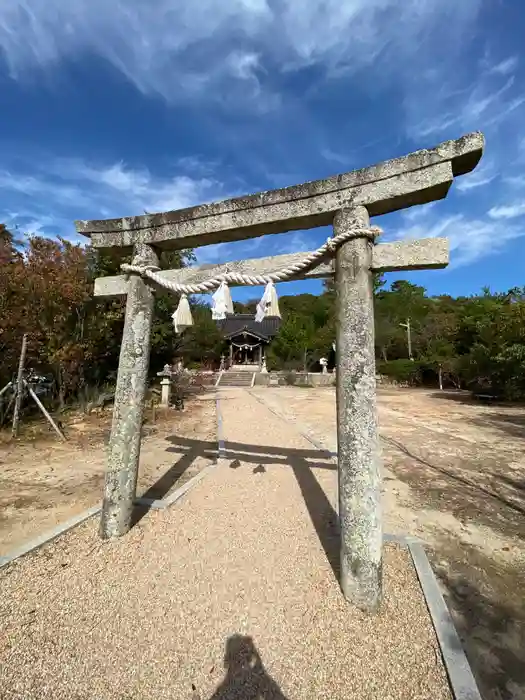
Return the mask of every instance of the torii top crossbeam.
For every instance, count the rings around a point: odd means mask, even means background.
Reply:
[[[483,154],[484,136],[476,131],[455,140],[447,141],[429,150],[422,150],[368,167],[324,179],[284,188],[168,212],[102,220],[76,221],[77,232],[90,237],[94,248],[129,247],[138,243],[150,244],[160,248],[178,249],[246,239],[266,235],[332,224],[335,212],[342,207],[365,206],[371,217],[444,198],[455,176],[467,173],[474,169]]]

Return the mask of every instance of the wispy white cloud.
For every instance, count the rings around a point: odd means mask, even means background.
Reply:
[[[27,165],[33,174],[28,176],[24,171],[0,171],[0,200],[11,201],[10,208],[0,212],[0,220],[11,228],[18,228],[20,232],[51,236],[60,235],[73,240],[77,239],[73,224],[74,219],[109,218],[177,209],[244,193],[232,189],[212,176],[207,166],[194,159],[183,163],[195,170],[206,170],[208,177],[193,177],[183,171],[171,176],[155,175],[147,169],[134,169],[121,162],[108,165],[96,164],[79,159],[46,159]],[[211,263],[309,250],[315,247],[308,232],[299,231],[281,235],[269,235],[245,241],[205,246],[197,250],[198,263]]]
[[[422,238],[445,237],[449,239],[451,255],[450,269],[474,263],[487,256],[496,254],[504,249],[509,242],[525,236],[525,227],[482,218],[470,217],[465,214],[453,214],[440,218],[431,215],[427,218],[407,227],[398,229],[391,235],[395,239],[417,239]]]
[[[148,169],[133,169],[122,163],[107,165],[97,165],[78,159],[49,159],[37,163],[27,163],[28,174],[24,169],[0,170],[0,192],[3,200],[10,202],[9,210],[0,211],[0,219],[29,231],[45,233],[51,235],[59,233],[74,237],[73,220],[80,218],[106,218],[177,209],[228,196],[224,184],[210,177],[193,177],[183,172],[164,177],[152,174]]]
[[[32,202],[40,198],[52,197],[53,201],[63,207],[67,207],[71,205],[80,206],[85,206],[89,204],[89,198],[81,188],[64,180],[57,182],[51,182],[34,175],[25,174],[14,171],[0,170],[0,189],[8,192],[17,193],[20,198],[26,198],[30,207]]]
[[[166,178],[155,177],[146,169],[136,170],[128,168],[122,163],[117,163],[107,167],[98,168],[77,162],[73,162],[68,166],[67,161],[62,164],[62,174],[76,180],[83,180],[91,183],[91,197],[99,201],[109,198],[116,203],[124,197],[128,207],[155,212],[177,209],[190,206],[219,197],[224,190],[220,182],[207,178],[195,179],[184,174]]]
[[[525,103],[525,95],[515,94],[516,84],[514,76],[505,75],[504,84],[494,84],[495,78],[486,73],[479,76],[474,85],[461,89],[442,89],[433,94],[419,93],[410,93],[405,102],[408,113],[408,129],[419,137],[440,135],[454,127],[463,130],[479,130],[498,125]]]
[[[468,192],[491,183],[496,179],[497,173],[492,163],[485,162],[483,165],[479,166],[473,171],[463,177],[459,178],[455,185],[456,189],[461,192]]]
[[[339,153],[335,151],[328,147],[321,147],[320,153],[323,158],[329,162],[337,164],[346,168],[350,167],[351,160],[347,153]]]
[[[501,218],[517,218],[522,212],[514,206],[504,207],[497,206],[501,200],[503,187],[512,178],[518,187],[522,169],[519,165],[521,123],[525,115],[525,95],[517,71],[519,67],[516,57],[511,56],[495,61],[485,56],[480,66],[479,61],[465,68],[460,65],[457,71],[450,73],[437,68],[419,90],[407,91],[404,103],[407,117],[406,132],[418,141],[432,137],[436,139],[456,138],[459,134],[476,130],[484,132],[487,145],[483,160],[473,172],[455,181],[453,190],[462,197],[455,199],[462,208],[461,218],[447,219],[442,222],[451,238],[455,252],[453,259],[455,266],[483,257],[489,251],[499,250],[523,234],[520,229],[502,225]],[[441,224],[432,220],[423,218],[428,231]],[[461,231],[461,238],[455,233],[456,227]],[[484,212],[481,217],[471,211]]]
[[[509,185],[515,188],[525,188],[525,175],[514,175],[508,176],[503,178],[504,183]]]
[[[525,215],[525,201],[514,203],[514,204],[498,206],[493,207],[489,210],[488,214],[490,218],[495,220],[502,219],[506,220],[520,217]]]
[[[231,102],[232,94],[271,107],[277,98],[268,84],[265,66],[272,65],[278,73],[315,65],[335,73],[352,72],[379,62],[386,69],[393,65],[411,67],[411,59],[417,55],[421,64],[428,46],[436,44],[436,33],[442,28],[451,40],[475,19],[482,0],[403,0],[311,0],[307,4],[301,0],[222,0],[111,0],[67,0],[7,0],[0,4],[0,48],[11,76],[17,80],[35,76],[35,68],[50,69],[71,58],[94,54],[108,61],[143,93],[160,95],[170,101],[193,95],[208,95],[212,86]]]
[[[71,228],[71,222],[29,210],[23,213],[17,212],[5,212],[2,217],[2,220],[9,230],[22,234],[33,235],[40,235],[46,237],[52,232],[56,235],[61,235],[65,233],[67,238],[68,228]]]
[[[490,66],[489,67],[489,72],[503,75],[507,75],[513,73],[516,69],[518,65],[518,56],[511,56]]]
[[[422,206],[414,206],[401,212],[404,220],[409,222],[413,222],[424,219],[428,218],[430,210],[436,206],[439,202],[431,202]]]

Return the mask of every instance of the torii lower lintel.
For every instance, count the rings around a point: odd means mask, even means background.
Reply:
[[[449,260],[449,243],[447,238],[426,238],[428,239],[409,240],[375,245],[372,252],[372,272],[382,272],[405,270],[437,269],[447,267]],[[198,284],[229,272],[266,275],[277,269],[285,268],[303,259],[309,253],[293,253],[282,255],[229,262],[217,265],[205,264],[200,266],[160,271],[160,275],[168,280],[182,284]],[[125,275],[96,278],[94,288],[94,297],[108,297],[123,296],[127,295],[128,281]],[[295,279],[316,279],[332,277],[335,273],[334,260],[328,260],[302,275],[298,275]],[[235,286],[234,282],[229,286]]]

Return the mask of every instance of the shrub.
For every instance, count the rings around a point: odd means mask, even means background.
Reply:
[[[289,385],[293,386],[296,384],[297,380],[297,376],[296,372],[292,370],[293,371],[287,371],[284,376],[285,381],[287,385]]]
[[[421,383],[421,365],[419,362],[406,359],[398,359],[385,362],[377,362],[377,369],[378,373],[398,382],[410,385],[416,385]]]

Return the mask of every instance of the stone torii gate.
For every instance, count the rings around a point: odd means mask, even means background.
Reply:
[[[363,169],[304,184],[170,212],[107,220],[77,221],[77,232],[90,237],[93,248],[119,248],[123,254],[133,251],[132,264],[141,268],[142,273],[100,278],[95,281],[95,297],[128,296],[120,357],[100,531],[102,539],[123,535],[130,529],[138,473],[143,409],[148,374],[155,285],[147,277],[147,270],[158,270],[158,249],[178,249],[239,240],[332,224],[335,234],[348,236],[335,252],[335,261],[327,259],[294,279],[335,276],[337,299],[337,415],[341,585],[345,598],[364,610],[377,611],[381,598],[382,546],[380,458],[377,433],[372,272],[446,267],[448,263],[448,240],[430,239],[376,245],[369,217],[445,198],[455,176],[471,172],[480,160],[484,145],[482,133],[473,134]],[[230,272],[264,275],[302,260],[306,254],[296,254],[159,272],[163,280],[185,284],[198,284]]]

